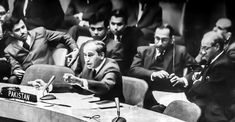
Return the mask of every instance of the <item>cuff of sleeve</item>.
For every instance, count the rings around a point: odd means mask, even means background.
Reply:
[[[154,81],[153,76],[153,72],[150,77],[150,80],[153,81]]]
[[[82,88],[84,89],[88,89],[88,81],[85,79],[81,79],[82,83]]]
[[[185,77],[182,77],[183,83],[184,81],[184,85],[185,89],[189,84],[188,81]]]
[[[48,93],[52,91],[53,89],[53,85],[51,83],[47,89],[46,89]]]
[[[79,49],[78,48],[74,48],[73,51],[79,51]]]

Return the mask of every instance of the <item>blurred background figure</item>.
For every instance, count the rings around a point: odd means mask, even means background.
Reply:
[[[141,41],[144,43],[141,45],[148,45],[148,43],[153,43],[154,41],[154,32],[156,28],[162,24],[162,9],[159,5],[159,0],[130,0],[128,1],[127,2],[127,6],[126,8],[128,12],[129,16],[127,25],[131,26],[135,26],[139,28],[143,33],[144,35]]]
[[[6,46],[6,39],[2,30],[2,25],[8,15],[7,14],[6,10],[3,5],[0,4],[0,68],[1,66],[0,71],[0,82],[6,82],[8,78],[9,77],[11,72],[10,71],[10,64],[4,56],[4,50]]]
[[[14,3],[14,5],[12,13],[13,16],[23,19],[26,25],[29,30],[33,29],[33,28],[41,26],[46,28],[47,29],[53,30],[58,29],[61,25],[63,21],[64,17],[64,13],[59,0],[15,0]]]
[[[89,25],[88,21],[89,19],[92,15],[93,14],[97,12],[100,13],[106,12],[110,12],[112,8],[112,4],[111,4],[110,0],[71,0],[65,13],[63,26],[68,29],[69,28],[74,25],[76,25],[88,27]]]

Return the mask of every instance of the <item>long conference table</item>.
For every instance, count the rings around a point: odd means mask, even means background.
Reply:
[[[56,96],[56,99],[52,100],[40,100],[40,99],[36,102],[31,102],[20,100],[13,98],[0,98],[0,117],[29,122],[88,122],[111,122],[117,115],[117,111],[116,107],[115,102],[111,101],[99,101],[99,98],[95,97],[92,95],[83,95],[76,93],[49,93]],[[129,122],[182,122],[181,120],[159,113],[138,107],[129,105],[124,103],[120,103],[121,107],[120,108],[120,116],[125,118]],[[20,87],[22,93],[23,92],[37,95],[37,98],[39,98],[42,96],[42,91],[38,90],[33,87],[27,86],[0,83],[0,88],[8,86],[15,86]]]

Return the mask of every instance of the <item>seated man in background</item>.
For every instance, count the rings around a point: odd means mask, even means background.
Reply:
[[[61,32],[46,30],[45,28],[41,27],[28,31],[25,24],[22,19],[16,18],[12,16],[12,17],[5,21],[3,25],[3,29],[6,33],[10,40],[11,41],[4,51],[11,65],[11,69],[12,75],[9,80],[8,83],[20,84],[21,80],[24,75],[26,69],[30,66],[34,64],[53,64],[53,61],[51,57],[51,51],[54,46],[55,48],[57,44],[62,43],[70,48],[72,52],[66,56],[71,56],[72,58],[71,62],[68,63],[69,67],[76,60],[78,53],[78,49],[76,44],[74,40],[67,34]]]
[[[100,12],[111,11],[112,7],[110,0],[71,0],[65,13],[64,20],[64,25],[66,29],[71,27],[74,25],[78,25],[82,27],[88,27],[89,25],[88,21],[92,14],[97,13],[95,12]]]
[[[115,10],[111,12],[109,20],[109,26],[110,32],[108,32],[108,37],[114,39],[109,41],[112,42],[114,43],[110,43],[108,43],[107,47],[114,47],[112,48],[108,48],[111,49],[119,48],[123,49],[123,52],[119,55],[122,60],[118,62],[122,75],[126,75],[126,74],[129,69],[132,62],[133,58],[137,51],[137,48],[139,40],[142,35],[142,32],[137,27],[133,26],[134,27],[127,26],[127,22],[128,18],[127,14],[128,13],[123,10]],[[114,45],[112,44],[115,43],[118,43],[118,47]]]
[[[134,58],[129,72],[130,76],[140,78],[146,80],[149,86],[149,90],[147,91],[146,96],[144,103],[144,108],[149,108],[158,103],[154,99],[152,93],[153,90],[168,91],[174,92],[183,91],[186,86],[187,88],[188,84],[187,78],[183,76],[183,72],[186,67],[192,65],[196,65],[196,62],[194,58],[188,54],[185,47],[180,45],[175,45],[172,41],[173,31],[171,25],[165,24],[157,28],[156,28],[154,37],[155,39],[155,45],[146,47],[139,47],[136,54]]]
[[[228,54],[228,55],[231,59],[235,61],[235,56],[234,56],[235,54],[233,50],[235,50],[235,43],[232,37],[232,21],[230,19],[226,18],[222,18],[218,19],[215,25],[212,30],[213,31],[219,34],[224,40],[224,49]],[[201,56],[200,52],[196,58],[196,61],[201,63],[202,65],[203,63],[204,62],[200,60],[202,55]]]
[[[85,65],[83,68],[81,73],[77,76],[75,76],[71,74],[64,74],[64,79],[65,81],[74,85],[77,85],[82,88],[82,92],[84,89],[84,91],[92,93],[101,98],[101,100],[106,99],[110,100],[114,100],[115,97],[119,97],[120,101],[124,102],[124,98],[122,92],[122,79],[120,71],[118,65],[115,60],[108,58],[106,58],[106,48],[105,44],[101,41],[94,40],[90,40],[85,43],[83,53],[84,53]]]
[[[202,60],[206,61],[207,67],[206,65],[201,74],[201,78],[196,79],[194,78],[192,83],[188,84],[193,84],[191,88],[186,94],[189,100],[193,102],[199,106],[202,110],[202,114],[199,122],[226,122],[234,120],[235,114],[235,107],[234,109],[235,103],[235,93],[234,95],[235,87],[235,68],[234,70],[235,65],[229,57],[224,48],[224,38],[217,33],[212,31],[205,34],[201,42],[201,55]]]
[[[3,33],[2,28],[3,21],[5,21],[5,20],[8,15],[6,12],[5,8],[1,5],[0,6],[0,68],[1,66],[0,71],[0,82],[6,82],[7,79],[10,75],[10,64],[7,60],[4,55],[4,50],[6,46],[6,39]]]
[[[82,71],[82,70],[84,66],[85,61],[84,63],[83,45],[86,41],[94,39],[96,40],[100,40],[105,43],[106,47],[106,57],[114,59],[118,62],[122,61],[123,49],[122,47],[121,49],[120,43],[112,40],[114,39],[107,35],[108,27],[108,22],[106,13],[94,13],[96,14],[92,15],[89,21],[90,24],[88,30],[87,29],[81,30],[77,29],[80,31],[80,35],[78,37],[77,42],[79,49],[80,54],[80,58],[78,60],[77,65],[75,69],[76,71],[74,72],[79,73]],[[84,38],[81,38],[82,37]]]

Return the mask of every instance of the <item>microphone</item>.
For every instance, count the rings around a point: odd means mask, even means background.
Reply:
[[[48,87],[54,82],[55,76],[53,75],[50,79],[48,83],[46,85],[43,90],[43,96],[39,99],[44,100],[49,100],[56,99],[56,97],[54,95],[50,94],[44,95],[45,91],[50,88]]]
[[[126,122],[126,119],[122,117],[120,117],[120,105],[119,98],[117,97],[115,97],[115,102],[117,110],[117,117],[116,117],[111,121],[114,122]]]

